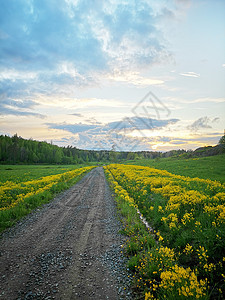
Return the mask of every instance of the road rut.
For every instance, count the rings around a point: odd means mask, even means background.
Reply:
[[[50,203],[32,213],[11,229],[3,234],[0,241],[0,299],[15,299],[19,300],[26,299],[111,299],[132,299],[129,289],[128,275],[125,266],[125,259],[121,253],[121,246],[126,238],[118,233],[121,225],[116,216],[116,207],[104,175],[103,169],[99,167],[92,170],[82,180],[65,192],[60,194]]]

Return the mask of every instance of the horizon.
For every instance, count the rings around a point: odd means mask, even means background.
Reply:
[[[218,145],[219,145],[219,140],[218,143],[215,145],[211,145],[200,147],[193,149],[171,149],[166,151],[148,150],[137,150],[129,151],[113,149],[97,149],[99,150],[87,149],[77,148],[78,149],[76,150],[87,151],[105,151],[109,152],[113,151],[118,152],[129,152],[133,153],[140,152],[154,152],[167,153],[173,151],[187,151],[185,152],[193,151],[193,152],[199,149],[200,148],[214,147]],[[11,136],[5,135],[10,138],[11,138],[14,136],[16,136],[24,140],[30,140],[36,142],[44,142],[50,144],[54,146],[61,147],[72,147],[76,148],[77,147],[70,145],[64,146],[60,146],[56,144],[53,143],[53,141],[40,140],[32,139],[34,138],[26,139],[16,133]]]
[[[71,146],[79,149],[88,150],[147,151],[193,150],[200,147],[217,145],[224,133],[225,119],[225,88],[225,41],[224,37],[225,23],[224,14],[225,2],[221,0],[194,0],[138,1],[105,1],[57,0],[57,6],[53,0],[31,2],[23,0],[13,1],[3,0],[0,21],[0,60],[0,84],[1,88],[0,105],[0,134],[12,136],[17,132],[18,136],[28,139],[43,141],[64,147]]]

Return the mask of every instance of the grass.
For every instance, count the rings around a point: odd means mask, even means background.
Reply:
[[[38,179],[45,176],[60,174],[79,168],[87,166],[88,165],[81,164],[79,165],[0,165],[0,186],[7,181],[10,181],[16,183],[24,182],[25,181]]]
[[[0,198],[0,232],[13,225],[19,220],[36,208],[52,200],[56,194],[68,188],[73,185],[85,175],[89,171],[94,167],[89,167],[67,166],[66,167],[60,166],[36,166],[28,165],[26,166],[1,166]]]
[[[147,166],[163,170],[166,170],[174,174],[192,177],[197,177],[205,179],[215,180],[219,181],[223,183],[225,182],[225,153],[220,155],[212,156],[207,157],[193,158],[186,159],[177,157],[164,158],[156,159],[141,159],[134,161],[127,161],[126,164],[130,164],[137,165]]]

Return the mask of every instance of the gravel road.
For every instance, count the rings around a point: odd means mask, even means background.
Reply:
[[[95,299],[133,299],[129,288],[130,284],[126,267],[126,261],[121,252],[121,246],[126,238],[117,232],[122,227],[117,218],[115,201],[112,196],[105,178],[103,169],[99,167],[92,170],[79,182],[71,188],[57,196],[52,202],[33,212],[15,226],[2,234],[0,241],[0,299],[8,300],[19,299]]]

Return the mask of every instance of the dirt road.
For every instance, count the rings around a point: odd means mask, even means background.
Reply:
[[[0,299],[12,300],[17,299],[108,299],[131,299],[129,288],[124,290],[124,286],[128,285],[124,259],[121,253],[121,245],[124,241],[124,237],[118,233],[121,225],[117,219],[115,204],[106,181],[102,168],[96,168],[86,175],[83,179],[70,189],[56,197],[52,202],[28,216],[21,222],[4,234],[0,240]]]

